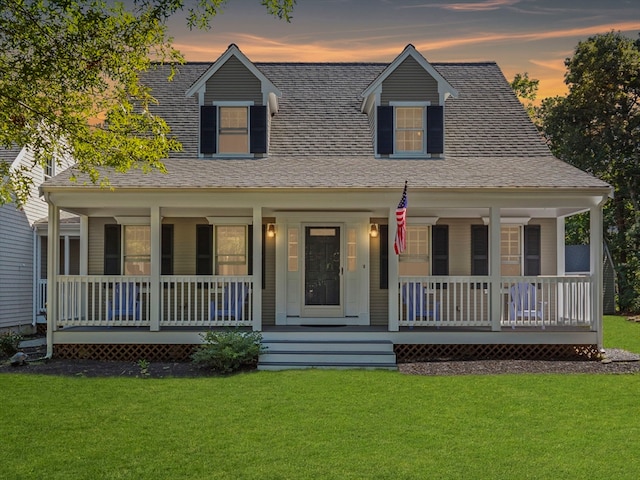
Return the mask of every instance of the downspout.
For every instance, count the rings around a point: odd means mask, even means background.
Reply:
[[[592,273],[597,268],[598,276],[598,284],[594,286],[597,294],[593,296],[594,308],[594,313],[598,316],[596,317],[597,325],[597,347],[601,353],[604,353],[603,328],[603,268],[602,264],[603,250],[603,228],[604,224],[603,217],[603,205],[611,198],[613,198],[613,188],[611,188],[609,195],[603,197],[598,203],[597,207],[599,214],[599,228],[597,245],[595,246],[597,255],[590,254],[591,269]],[[593,233],[589,243],[593,243]],[[593,252],[594,246],[590,245],[591,252]],[[589,226],[593,228],[593,224]]]
[[[39,258],[37,248],[37,230],[34,224],[32,227],[33,246],[32,250],[33,254],[32,265],[32,292],[33,290],[32,299],[32,327],[37,328],[37,312],[38,304],[37,306],[38,294],[38,273],[37,269],[38,263]]]

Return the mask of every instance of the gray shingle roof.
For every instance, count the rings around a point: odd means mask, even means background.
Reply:
[[[169,175],[132,171],[126,174],[109,174],[112,184],[117,187],[154,188],[354,188],[395,188],[409,178],[413,187],[434,188],[605,188],[605,183],[553,157],[495,63],[433,63],[434,68],[459,92],[458,98],[448,98],[445,108],[446,147],[444,159],[410,160],[376,159],[367,115],[361,113],[361,92],[385,69],[386,64],[368,63],[256,63],[257,68],[282,91],[278,113],[271,120],[270,154],[267,158],[248,160],[197,159],[199,108],[195,98],[186,98],[184,94],[211,64],[192,63],[181,66],[173,82],[166,83],[167,68],[159,68],[145,77],[159,103],[155,110],[165,118],[183,145],[183,151],[175,154],[166,163]],[[68,172],[45,182],[45,187],[68,186]]]
[[[14,145],[10,148],[7,148],[0,146],[0,161],[3,161],[12,163],[16,159],[22,148],[17,146],[18,145]]]

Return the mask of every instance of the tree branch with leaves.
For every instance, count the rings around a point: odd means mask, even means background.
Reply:
[[[190,26],[209,28],[211,20],[227,2],[220,0],[198,0],[188,3],[184,0],[136,0],[127,7],[121,3],[102,0],[0,0],[0,147],[27,146],[34,154],[34,165],[12,171],[0,165],[0,205],[13,202],[19,205],[25,201],[33,184],[28,174],[30,169],[38,165],[44,168],[64,157],[73,158],[75,172],[88,174],[94,182],[109,183],[102,167],[109,167],[121,172],[134,168],[165,171],[162,160],[182,147],[164,120],[151,112],[150,107],[155,101],[150,90],[141,83],[139,75],[159,64],[178,65],[184,61],[180,52],[173,48],[165,21],[178,12],[185,11]],[[289,21],[295,0],[262,0],[262,4],[270,14]]]

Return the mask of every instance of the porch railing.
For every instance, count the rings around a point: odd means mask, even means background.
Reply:
[[[41,314],[46,313],[47,295],[47,279],[38,279],[37,283],[36,298],[36,314],[40,315]]]
[[[104,326],[109,327],[124,326],[147,327],[151,325],[151,304],[158,301],[160,314],[159,323],[161,327],[179,326],[186,327],[251,326],[253,317],[252,300],[252,276],[233,277],[211,276],[162,276],[159,297],[153,299],[150,278],[146,276],[74,276],[58,276],[58,326]]]
[[[487,281],[487,277],[477,276],[448,276],[400,277],[399,326],[464,327],[487,327],[491,325],[489,313],[489,302],[491,285]]]
[[[503,277],[501,288],[503,299],[501,303],[502,312],[501,317],[501,326],[510,326],[514,328],[520,326],[528,326],[544,328],[548,326],[591,326],[593,322],[592,304],[593,296],[593,282],[591,276],[584,275],[558,277],[550,276]]]
[[[505,327],[538,327],[542,329],[549,327],[588,327],[593,325],[592,301],[593,281],[589,275],[577,276],[538,276],[502,277],[499,285],[500,291],[500,326]],[[399,325],[411,327],[417,326],[436,327],[492,327],[490,302],[492,285],[486,276],[460,277],[427,276],[421,277],[403,277],[399,281]]]
[[[230,277],[218,276],[214,277],[196,276],[162,276],[163,291],[161,299],[161,313],[160,326],[251,326],[253,315],[252,276],[236,276]]]

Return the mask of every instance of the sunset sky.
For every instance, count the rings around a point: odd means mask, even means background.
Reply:
[[[214,18],[211,31],[188,30],[183,18],[175,17],[170,20],[170,31],[176,45],[189,61],[213,61],[224,52],[230,43],[235,43],[253,61],[352,62],[389,62],[410,42],[431,62],[495,60],[510,81],[516,72],[528,72],[531,78],[540,79],[539,98],[565,93],[564,76],[564,60],[572,54],[578,42],[598,33],[619,30],[634,40],[640,31],[640,0],[461,0],[452,2],[433,0],[298,0],[291,24],[269,16],[258,0],[229,0],[222,14]]]

